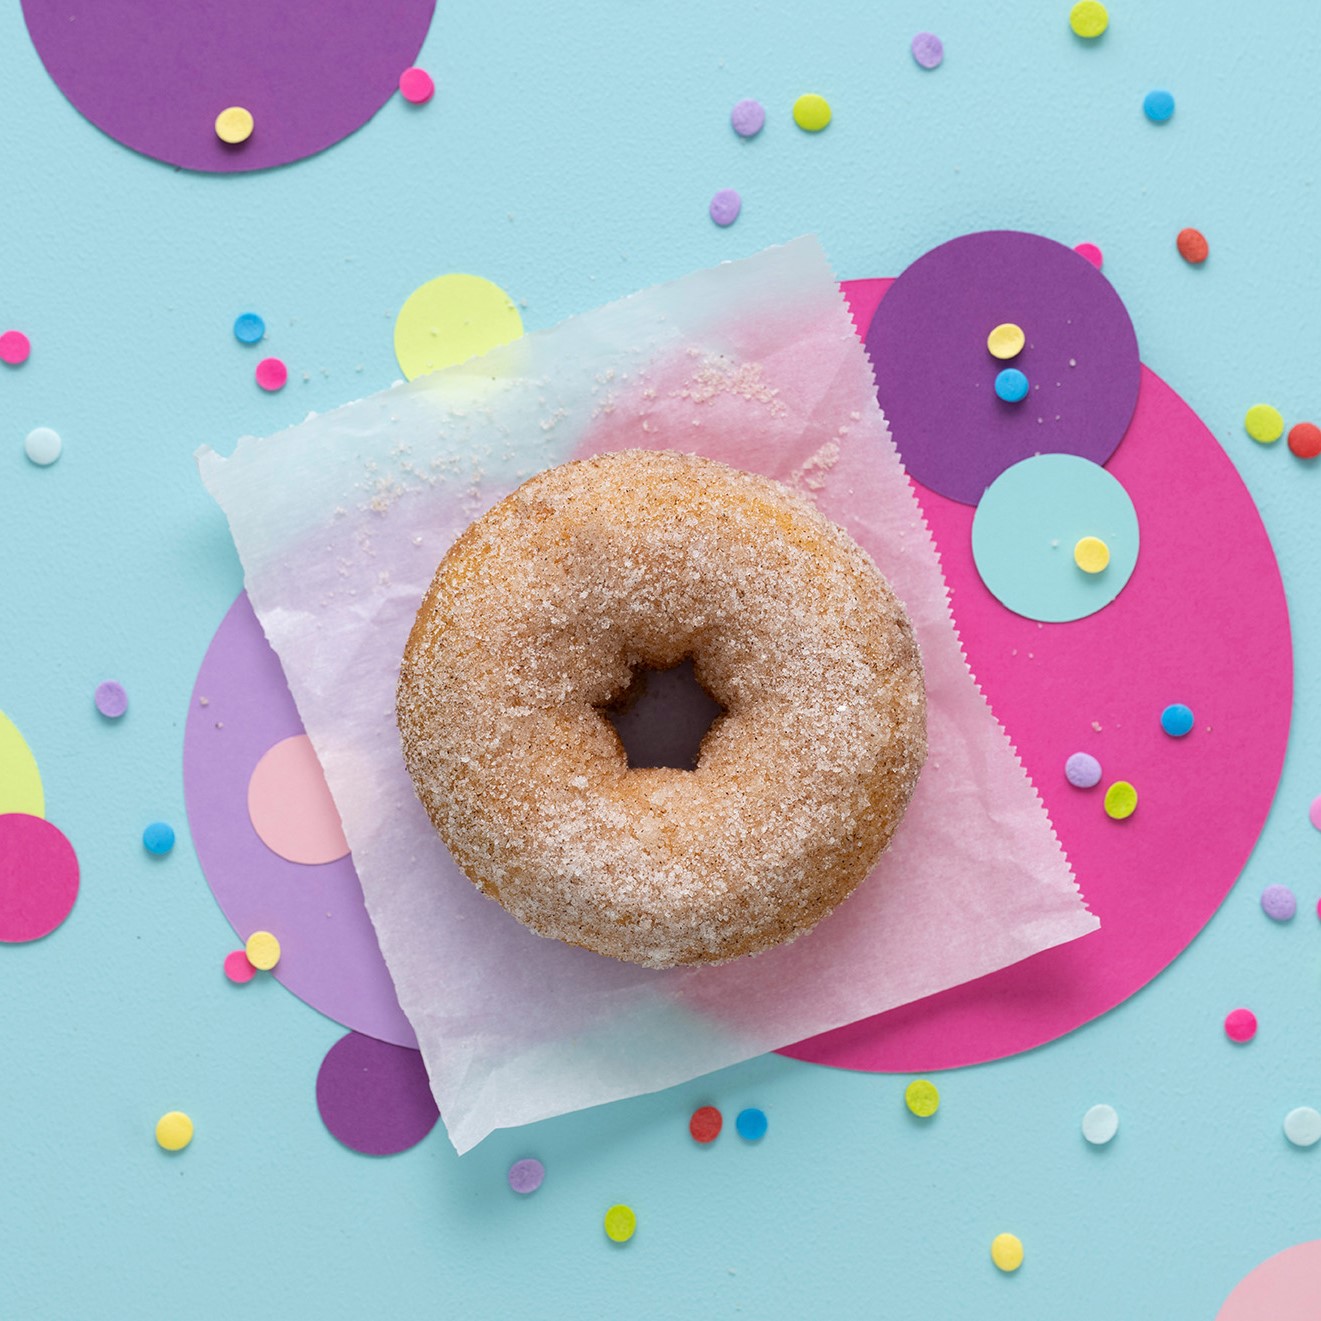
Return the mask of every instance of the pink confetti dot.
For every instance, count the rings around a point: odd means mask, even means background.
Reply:
[[[1103,255],[1101,250],[1096,244],[1085,242],[1075,246],[1074,250],[1092,264],[1098,270],[1102,268],[1103,262]]]
[[[1321,830],[1321,795],[1313,799],[1309,809],[1309,819],[1312,825],[1319,830]]]
[[[74,848],[60,830],[43,818],[20,813],[0,814],[0,942],[19,943],[41,939],[61,924],[71,912],[79,889],[79,868]]]
[[[24,333],[16,330],[9,330],[0,335],[0,361],[12,366],[17,366],[26,361],[30,353],[30,341]]]
[[[268,357],[260,361],[257,365],[254,373],[257,384],[265,391],[274,392],[283,388],[287,380],[287,367],[281,359],[273,357]]]
[[[1224,1029],[1228,1038],[1237,1043],[1249,1042],[1255,1035],[1257,1030],[1257,1019],[1253,1012],[1245,1008],[1237,1008],[1227,1015],[1224,1022]]]
[[[250,777],[247,797],[249,817],[258,836],[276,855],[295,863],[317,865],[335,861],[350,852],[340,820],[312,743],[304,733],[279,741],[262,756]]]
[[[236,984],[244,984],[252,980],[257,971],[248,959],[245,950],[239,949],[233,951],[226,955],[223,965],[224,973],[229,980]]]
[[[434,93],[434,82],[430,75],[423,69],[416,67],[410,67],[401,74],[399,80],[399,88],[402,95],[409,103],[422,104],[430,100]]]

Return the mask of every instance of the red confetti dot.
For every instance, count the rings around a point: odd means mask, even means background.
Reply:
[[[703,1106],[695,1111],[690,1119],[689,1130],[694,1140],[703,1145],[715,1140],[721,1132],[723,1121],[721,1112],[713,1106]]]
[[[1290,428],[1287,439],[1288,447],[1295,456],[1301,459],[1313,459],[1321,455],[1321,428],[1309,422],[1301,422]]]
[[[9,330],[0,335],[0,361],[12,366],[17,366],[26,361],[30,353],[30,341],[24,333],[16,330]]]
[[[1230,1012],[1225,1018],[1224,1029],[1230,1040],[1239,1043],[1247,1042],[1255,1036],[1257,1029],[1257,1019],[1253,1012],[1245,1008],[1239,1008]]]
[[[264,390],[272,392],[282,389],[286,383],[288,374],[286,365],[279,358],[269,357],[260,361],[255,368],[255,378],[259,386]]]
[[[232,983],[241,984],[249,982],[255,975],[257,971],[248,959],[245,950],[239,949],[226,954],[223,965],[225,975]]]
[[[1190,264],[1201,264],[1207,259],[1209,252],[1208,242],[1201,232],[1193,228],[1185,228],[1178,233],[1176,244],[1180,255]]]
[[[1098,269],[1102,269],[1103,261],[1103,255],[1101,250],[1096,244],[1085,242],[1075,246],[1075,251]]]
[[[434,93],[434,82],[430,75],[423,69],[411,66],[400,75],[399,88],[402,95],[406,100],[414,104],[420,104],[430,100]]]

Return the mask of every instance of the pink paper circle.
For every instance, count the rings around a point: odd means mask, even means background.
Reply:
[[[400,1047],[352,1031],[333,1045],[324,1058],[316,1082],[317,1105],[324,1124],[337,1140],[364,1155],[390,1155],[409,1149],[426,1137],[439,1118],[419,1050]]]
[[[43,818],[19,813],[0,814],[0,943],[32,942],[49,934],[67,918],[78,896],[79,868],[74,848],[61,831]]]
[[[227,979],[236,984],[245,984],[253,979],[257,970],[248,959],[245,950],[240,949],[228,953],[223,962],[223,969]]]
[[[283,739],[268,750],[255,767],[248,784],[247,803],[251,824],[265,844],[276,854],[292,862],[310,865],[330,863],[350,853],[339,817],[312,744],[304,733]]]
[[[261,360],[257,365],[254,373],[257,384],[265,391],[274,392],[283,388],[287,381],[287,368],[284,362],[276,357],[268,357]]]
[[[1233,1290],[1216,1315],[1216,1321],[1316,1321],[1321,1290],[1321,1239],[1295,1245],[1271,1257],[1253,1269]]]
[[[22,0],[29,33],[48,73],[78,111],[105,133],[134,150],[184,168],[212,172],[248,171],[284,164],[321,151],[364,125],[392,96],[400,71],[416,58],[431,21],[435,0],[230,0],[204,8],[174,0]],[[225,145],[213,131],[216,114],[234,105],[251,111],[256,127],[252,137],[236,148]]]
[[[1321,830],[1321,795],[1312,800],[1309,810],[1309,820],[1312,825],[1319,830]]]
[[[434,81],[426,70],[416,67],[411,67],[404,70],[399,79],[399,89],[404,99],[413,104],[421,104],[430,100],[434,93]]]
[[[8,330],[0,335],[0,361],[11,366],[21,365],[30,356],[30,341],[24,333],[16,330]]]
[[[1103,254],[1101,249],[1095,244],[1088,241],[1075,245],[1074,251],[1083,257],[1099,270],[1103,268]]]
[[[1264,825],[1282,767],[1292,700],[1291,640],[1286,603],[1277,565],[1257,510],[1226,452],[1186,404],[1144,367],[1134,419],[1108,466],[1133,498],[1144,533],[1139,564],[1123,594],[1103,611],[1081,621],[1043,626],[1011,614],[981,584],[970,551],[971,507],[916,488],[942,558],[955,618],[969,663],[1037,787],[1091,909],[1101,918],[1101,930],[985,978],[789,1047],[792,1057],[853,1069],[915,1073],[1002,1058],[1058,1038],[1127,999],[1171,962],[1204,926],[1231,888]],[[1120,827],[1106,817],[1095,797],[1069,786],[1061,767],[1079,749],[1097,756],[1110,776],[1139,785],[1143,806]],[[1173,691],[1198,712],[1198,727],[1183,740],[1166,737],[1155,718]],[[1234,555],[1204,559],[1201,547],[1232,544]],[[1151,877],[1160,877],[1159,902],[1152,894]]]

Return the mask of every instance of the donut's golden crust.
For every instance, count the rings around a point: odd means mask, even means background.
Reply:
[[[480,889],[534,931],[617,958],[654,967],[719,962],[773,947],[809,929],[849,894],[874,866],[903,814],[925,758],[925,697],[919,652],[905,612],[865,552],[807,502],[778,484],[707,460],[666,452],[628,451],[554,468],[528,481],[471,526],[448,552],[420,609],[403,658],[396,704],[405,757],[420,799],[458,864]],[[627,690],[633,665],[664,668],[692,655],[699,680],[726,711],[705,737],[697,770],[628,769],[624,750],[599,708]]]

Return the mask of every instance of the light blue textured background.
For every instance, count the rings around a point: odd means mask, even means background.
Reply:
[[[1318,33],[1311,4],[1113,3],[1111,32],[1087,47],[1067,31],[1067,3],[668,2],[442,3],[422,55],[440,93],[421,113],[393,101],[365,129],[317,158],[258,176],[185,175],[124,150],[82,120],[43,73],[14,3],[0,8],[0,319],[28,330],[36,349],[24,369],[0,375],[0,699],[38,754],[52,817],[78,846],[84,885],[74,916],[46,942],[0,949],[0,1317],[11,1318],[206,1318],[223,1316],[872,1317],[1209,1320],[1238,1278],[1271,1253],[1321,1233],[1315,1205],[1321,1154],[1288,1148],[1279,1122],[1294,1104],[1321,1104],[1317,841],[1305,807],[1320,786],[1315,471],[1242,435],[1245,407],[1271,400],[1292,420],[1321,414],[1321,280],[1315,255]],[[439,1130],[411,1153],[375,1161],[339,1148],[318,1122],[312,1080],[339,1029],[266,979],[236,993],[217,976],[231,934],[200,876],[185,828],[179,759],[189,690],[209,638],[241,582],[236,556],[191,464],[194,447],[272,430],[390,383],[392,314],[422,280],[453,269],[485,274],[513,293],[532,329],[665,278],[815,230],[843,278],[895,273],[941,239],[985,227],[1019,227],[1104,246],[1107,273],[1131,309],[1145,361],[1185,395],[1234,457],[1257,499],[1281,560],[1296,629],[1298,695],[1289,761],[1272,819],[1244,877],[1203,936],[1155,983],[1105,1019],[1028,1056],[941,1077],[942,1112],[923,1128],[902,1109],[902,1078],[839,1073],[769,1056],[685,1087],[494,1137],[460,1161]],[[702,1151],[684,1133],[692,1105],[764,1106],[772,1128],[759,1148],[728,1135]],[[229,325],[245,307],[260,309],[292,379],[283,394],[263,396]],[[150,1139],[155,1117],[174,1105],[194,1114],[199,1136],[182,1158],[164,1158]],[[1100,1098],[1118,1106],[1123,1126],[1112,1149],[1088,1150],[1077,1121]],[[1292,927],[1273,927],[1256,909],[1260,887],[1278,879],[1295,885],[1301,912]],[[797,132],[788,107],[804,89],[828,95],[836,121],[820,138]],[[113,674],[130,689],[131,715],[109,728],[91,710],[91,688]],[[26,463],[21,438],[38,423],[60,430],[66,454],[50,471]],[[728,107],[750,94],[769,107],[768,129],[748,145],[728,131]],[[503,1185],[508,1162],[529,1153],[548,1165],[545,1188],[521,1201]],[[622,1251],[603,1241],[599,1217],[617,1199],[637,1207],[641,1229]],[[1025,1240],[1028,1264],[1008,1279],[988,1263],[990,1237],[1007,1228]],[[1263,1028],[1245,1050],[1224,1042],[1219,1020],[1239,1002],[1255,1007]],[[179,827],[181,845],[163,862],[143,855],[141,825],[160,816]],[[1209,235],[1212,261],[1195,271],[1174,255],[1174,233],[1190,223]],[[711,192],[728,185],[745,195],[739,223],[719,232],[704,215]],[[1178,97],[1174,121],[1157,129],[1141,117],[1142,94],[1161,84]],[[945,66],[923,74],[907,52],[921,28],[946,40]]]

